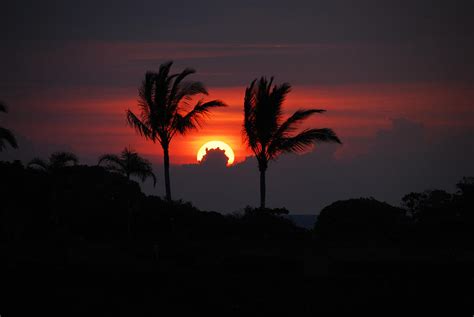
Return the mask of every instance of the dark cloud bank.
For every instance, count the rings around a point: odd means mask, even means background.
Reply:
[[[437,188],[453,191],[455,183],[465,176],[474,176],[474,131],[445,131],[434,136],[420,124],[406,119],[396,119],[392,121],[392,128],[379,131],[374,138],[363,142],[368,148],[365,154],[349,158],[336,159],[336,151],[341,148],[336,145],[318,145],[312,152],[301,155],[283,155],[277,162],[272,162],[267,173],[267,204],[271,207],[286,207],[294,214],[317,214],[325,206],[337,200],[359,197],[372,197],[398,205],[402,196],[409,192]],[[248,205],[257,206],[259,197],[259,176],[255,157],[248,157],[245,161],[226,168],[226,158],[222,152],[222,156],[215,156],[204,164],[172,165],[171,175],[173,198],[190,201],[200,208],[227,213],[238,211]],[[20,150],[11,150],[1,153],[0,158],[6,160],[20,159],[25,162],[34,156],[47,157],[51,152],[61,150],[74,150],[69,147],[58,144],[37,145],[20,136]],[[154,169],[158,177],[156,189],[148,182],[141,186],[146,193],[161,196],[164,192],[162,164],[155,164]],[[96,164],[96,158],[81,156],[81,162],[88,164]],[[356,146],[361,140],[346,138],[345,146]]]
[[[460,133],[452,132],[436,138],[427,135],[427,130],[420,124],[404,119],[395,119],[391,129],[379,132],[370,142],[370,149],[366,154],[350,159],[336,159],[335,154],[338,146],[322,145],[310,153],[303,155],[285,155],[271,164],[267,173],[267,198],[269,207],[285,207],[295,214],[316,214],[325,206],[337,200],[358,197],[370,196],[394,204],[399,204],[401,197],[410,191],[420,191],[431,188],[439,188],[453,191],[455,183],[463,176],[474,175],[474,131]],[[172,170],[172,186],[175,198],[191,201],[200,208],[225,212],[237,211],[248,205],[257,206],[259,197],[259,176],[255,157],[249,157],[243,162],[229,168],[225,167],[225,157],[207,164],[175,166]],[[161,166],[154,166],[159,175],[159,183],[155,189],[148,184],[144,187],[145,192],[163,194]]]

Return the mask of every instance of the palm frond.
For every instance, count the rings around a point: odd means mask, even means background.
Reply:
[[[160,65],[159,72],[155,75],[154,80],[154,92],[153,101],[154,105],[159,109],[156,110],[161,110],[166,109],[171,88],[170,89],[170,84],[169,75],[171,67],[174,62],[170,61]]]
[[[145,182],[148,177],[151,177],[153,181],[153,185],[155,188],[157,181],[157,179],[154,173],[150,170],[143,170],[133,173],[136,175],[140,178],[142,182]]]
[[[150,178],[151,176],[153,180],[153,186],[156,187],[157,179],[154,173],[150,172],[149,174]]]
[[[291,85],[288,83],[284,83],[280,85],[275,85],[272,90],[268,97],[269,99],[269,104],[273,106],[269,108],[272,110],[272,116],[276,118],[276,122],[279,122],[281,118],[282,114],[282,107],[283,103],[285,100],[287,95],[291,90]]]
[[[138,152],[137,152],[133,149],[130,147],[125,147],[120,154],[120,159],[124,160],[129,159],[132,157],[138,156]]]
[[[255,125],[256,135],[263,148],[267,147],[272,137],[277,130],[282,116],[282,105],[291,88],[291,86],[287,83],[272,86],[273,80],[273,76],[269,81],[263,76],[259,81],[255,95],[255,119],[254,117]]]
[[[98,165],[100,165],[103,163],[117,165],[120,167],[123,167],[122,161],[120,157],[116,155],[112,154],[105,154],[101,156],[100,157],[98,161]]]
[[[10,130],[6,129],[7,128],[0,127],[0,151],[1,151],[6,148],[6,143],[7,143],[12,147],[16,149],[18,146],[16,139],[14,135]]]
[[[298,110],[284,122],[280,125],[280,127],[277,132],[278,135],[282,135],[282,137],[285,133],[289,133],[295,131],[298,125],[308,118],[314,114],[318,113],[322,113],[326,112],[326,110],[320,109],[302,109]]]
[[[151,129],[136,116],[131,110],[127,110],[126,112],[127,120],[128,124],[135,129],[137,133],[138,133],[146,139],[149,139],[155,142],[156,137],[153,133]]]
[[[251,83],[246,89],[245,93],[244,102],[244,121],[242,135],[245,143],[246,142],[253,150],[256,146],[257,142],[256,130],[255,125],[255,95],[254,91],[255,87],[256,79],[251,82]]]
[[[108,163],[105,168],[113,172],[117,172],[123,175],[128,176],[136,176],[140,178],[143,183],[148,177],[152,177],[154,182],[154,187],[156,184],[156,177],[153,173],[151,163],[147,160],[139,156],[137,152],[130,148],[126,147],[119,155],[109,154],[102,155],[99,160],[99,165],[104,162]]]
[[[154,182],[154,187],[156,184],[156,177],[153,172],[151,162],[146,159],[141,157],[138,153],[130,149],[126,149],[122,153],[122,160],[127,173],[138,176],[143,182],[149,177],[153,177],[152,178]]]
[[[312,115],[318,113],[323,113],[326,111],[322,109],[302,109],[298,110],[284,122],[283,122],[275,133],[269,146],[269,152],[273,152],[274,148],[277,147],[281,139],[289,137],[291,133],[296,131],[298,127],[301,123]]]
[[[146,113],[150,113],[151,107],[152,109],[154,105],[153,100],[154,100],[153,96],[154,92],[153,91],[154,79],[156,76],[156,74],[152,72],[146,72],[145,77],[145,78],[142,82],[141,86],[139,88],[139,95],[138,104],[142,111]]]
[[[322,129],[307,129],[296,135],[297,136],[282,138],[275,146],[270,154],[270,158],[274,158],[279,153],[293,153],[302,152],[306,150],[315,143],[323,142],[327,142],[342,143],[332,129],[324,128]]]
[[[225,103],[219,100],[214,100],[206,102],[199,101],[195,106],[189,113],[184,116],[176,115],[176,128],[179,133],[184,134],[189,131],[195,129],[202,126],[202,122],[204,117],[208,116],[211,109],[218,107],[223,107],[227,106]]]
[[[208,92],[206,88],[203,83],[196,81],[187,81],[182,83],[170,101],[172,102],[172,106],[176,109],[178,105],[182,100],[189,101],[194,96],[200,94],[208,95]]]
[[[185,68],[181,73],[177,74],[177,75],[174,81],[171,89],[169,101],[171,102],[174,100],[177,93],[180,88],[181,82],[188,76],[195,73],[196,72],[194,69],[190,68]],[[171,105],[172,104],[168,105],[171,106]]]

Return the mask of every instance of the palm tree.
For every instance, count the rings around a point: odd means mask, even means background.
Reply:
[[[51,172],[67,166],[74,165],[78,165],[78,159],[76,155],[72,153],[68,152],[56,152],[51,154],[48,161],[38,158],[34,158],[28,163],[28,167],[38,168],[46,171]]]
[[[11,147],[15,148],[19,148],[15,137],[11,131],[5,128],[1,127],[0,128],[0,152],[4,149],[6,148],[6,143],[8,143]],[[7,109],[6,105],[1,102],[0,103],[0,112],[2,112],[7,113]]]
[[[214,100],[206,102],[199,100],[190,111],[185,112],[185,109],[195,96],[200,95],[208,95],[207,88],[200,82],[183,80],[188,76],[196,72],[194,69],[186,68],[180,73],[170,75],[170,70],[172,61],[161,64],[158,72],[146,72],[145,77],[139,89],[139,98],[138,105],[140,109],[140,113],[137,117],[131,110],[127,110],[126,114],[128,123],[142,136],[154,143],[159,142],[163,150],[164,158],[164,167],[166,194],[166,199],[171,201],[171,194],[169,170],[169,146],[173,137],[178,133],[183,135],[192,130],[199,128],[202,124],[203,119],[207,116],[212,108],[226,106],[221,100]]]
[[[119,155],[109,154],[102,155],[99,159],[98,165],[105,162],[107,163],[106,168],[111,171],[120,173],[130,179],[131,176],[136,176],[140,178],[143,183],[150,176],[153,180],[154,187],[156,184],[156,177],[152,171],[152,167],[151,163],[147,160],[139,156],[137,152],[129,148],[125,148]]]
[[[286,83],[279,85],[273,85],[273,77],[268,81],[264,76],[258,80],[256,79],[246,88],[244,100],[244,113],[243,136],[248,146],[254,153],[257,159],[260,173],[260,208],[265,208],[266,190],[265,175],[269,161],[274,160],[282,153],[297,153],[307,150],[313,143],[320,142],[331,142],[342,143],[333,131],[327,128],[317,129],[306,129],[297,134],[294,134],[301,123],[313,114],[326,112],[321,109],[302,109],[297,111],[283,122],[282,105],[291,88],[290,84]]]

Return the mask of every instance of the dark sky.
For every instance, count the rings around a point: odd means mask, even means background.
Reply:
[[[256,43],[269,42],[301,43],[368,42],[403,43],[424,40],[440,41],[468,39],[473,33],[472,11],[473,7],[472,1],[298,1],[232,1],[84,1],[6,1],[2,4],[3,22],[8,31],[3,28],[6,37],[15,40],[87,40],[174,41],[222,42],[231,43],[252,42]]]
[[[449,189],[463,175],[474,174],[468,160],[472,158],[474,119],[474,1],[140,1],[5,1],[1,3],[0,98],[11,107],[8,116],[2,116],[0,123],[14,130],[20,141],[21,150],[1,154],[0,158],[26,160],[35,155],[45,156],[54,150],[66,149],[78,153],[82,161],[92,163],[103,152],[118,152],[126,145],[133,146],[156,164],[159,177],[161,173],[161,149],[139,138],[124,122],[124,109],[136,107],[137,88],[146,70],[155,69],[165,60],[174,59],[178,70],[189,65],[199,70],[195,77],[209,86],[211,96],[227,101],[231,107],[217,113],[203,130],[186,138],[177,138],[172,146],[176,195],[206,208],[230,211],[243,207],[246,203],[257,204],[257,171],[251,158],[244,159],[250,154],[241,143],[242,97],[244,88],[254,77],[275,74],[277,82],[289,81],[294,88],[285,107],[289,112],[301,107],[319,106],[329,111],[309,124],[334,128],[345,144],[337,148],[321,146],[304,156],[285,157],[270,166],[268,199],[271,206],[286,206],[300,213],[315,213],[325,204],[337,199],[370,195],[396,204],[403,193],[435,186]],[[239,164],[230,169],[204,172],[192,163],[197,149],[204,142],[216,138],[229,143],[234,149]],[[214,198],[216,193],[200,193],[198,182],[204,177],[200,173],[217,174],[212,179],[215,189],[230,187],[234,198]]]

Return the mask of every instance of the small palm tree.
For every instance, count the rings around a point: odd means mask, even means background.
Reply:
[[[273,85],[273,77],[268,81],[264,76],[258,80],[256,79],[246,88],[244,100],[244,113],[243,136],[248,146],[254,153],[257,159],[260,173],[260,207],[265,209],[266,189],[265,175],[269,161],[274,160],[282,153],[295,153],[307,150],[313,143],[320,142],[331,142],[342,143],[333,131],[327,128],[317,129],[306,129],[295,135],[298,125],[313,114],[326,112],[321,109],[303,109],[296,112],[284,121],[283,118],[282,105],[291,88],[290,84],[286,83],[279,85]]]
[[[151,163],[147,160],[139,156],[137,152],[129,148],[125,148],[119,155],[109,154],[102,155],[99,159],[98,164],[107,163],[106,168],[111,171],[119,173],[126,176],[129,180],[131,176],[136,176],[140,178],[143,183],[150,176],[153,180],[154,187],[156,184],[156,177],[153,172]]]
[[[28,167],[36,168],[41,169],[45,171],[50,172],[72,165],[78,165],[78,159],[76,155],[72,153],[68,152],[56,152],[51,154],[48,161],[38,158],[34,158],[28,163]]]
[[[226,106],[223,102],[218,100],[214,100],[206,102],[200,99],[188,113],[185,110],[192,98],[198,95],[208,95],[207,90],[201,82],[183,80],[188,76],[196,72],[194,69],[186,68],[181,73],[169,75],[172,62],[161,64],[158,72],[147,72],[139,90],[139,99],[140,115],[135,115],[131,110],[127,110],[126,114],[128,123],[142,136],[154,143],[159,142],[163,150],[164,158],[164,171],[165,177],[166,199],[171,201],[171,192],[169,170],[169,146],[172,139],[176,134],[185,134],[190,131],[200,127],[205,116],[207,116],[212,108]]]
[[[15,137],[12,132],[8,129],[1,127],[0,128],[0,152],[4,150],[6,147],[6,143],[8,143],[11,147],[15,148],[19,148]],[[0,112],[2,112],[7,113],[7,109],[6,105],[1,102],[0,103]]]

